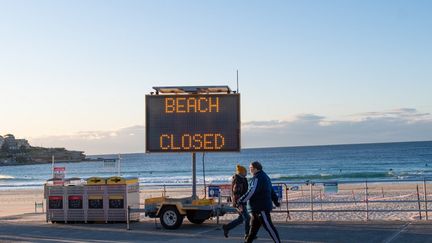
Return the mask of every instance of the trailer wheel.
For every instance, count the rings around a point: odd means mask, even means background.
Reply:
[[[161,210],[160,217],[160,221],[162,225],[165,229],[176,229],[180,227],[183,221],[184,217],[185,216],[180,215],[179,211],[177,210],[176,206],[166,206]]]
[[[211,216],[212,211],[210,210],[188,210],[186,215],[188,220],[192,223],[197,224],[201,224],[206,220],[210,218]]]
[[[197,224],[201,224],[207,219],[198,219],[193,217],[195,216],[187,215],[187,219],[192,223]]]

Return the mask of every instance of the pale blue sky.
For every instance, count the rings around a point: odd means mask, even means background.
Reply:
[[[370,116],[370,112],[377,112],[383,115],[406,108],[415,109],[415,113],[425,114],[421,121],[431,121],[432,105],[432,70],[431,66],[432,48],[432,1],[38,1],[0,0],[0,79],[2,99],[0,106],[0,134],[11,133],[54,146],[65,146],[51,137],[76,136],[82,132],[103,132],[118,131],[125,128],[144,125],[144,95],[150,92],[153,85],[204,85],[227,84],[235,89],[235,70],[239,68],[243,122],[270,121],[296,121],[306,113],[323,117],[321,123],[364,120]],[[431,129],[418,132],[427,138],[432,139]],[[82,147],[67,144],[74,148],[93,151],[91,147]],[[275,145],[297,145],[286,140]],[[398,140],[415,139],[414,133]],[[301,144],[316,144],[315,139]],[[337,139],[327,143],[338,143]]]

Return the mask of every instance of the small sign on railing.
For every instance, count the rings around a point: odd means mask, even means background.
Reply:
[[[338,182],[327,182],[323,183],[324,188],[324,192],[327,193],[337,193],[338,191]]]
[[[278,198],[278,201],[281,201],[283,196],[282,191],[282,186],[280,185],[275,185],[274,187],[273,185],[273,190],[274,190]]]
[[[215,185],[212,185],[208,186],[208,197],[219,197],[220,194],[220,190],[219,186]]]
[[[223,185],[219,185],[220,191],[222,197],[231,197],[231,184],[221,184]]]
[[[293,186],[292,185],[289,189],[289,190],[294,191],[299,191],[300,187],[297,185]]]

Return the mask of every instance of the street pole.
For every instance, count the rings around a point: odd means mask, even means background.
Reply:
[[[196,190],[196,154],[194,151],[192,154],[192,200],[197,199]]]
[[[120,154],[118,154],[118,158],[117,169],[117,176],[120,177],[121,163],[121,158]]]
[[[52,178],[54,178],[54,162],[55,160],[54,155],[52,155]]]

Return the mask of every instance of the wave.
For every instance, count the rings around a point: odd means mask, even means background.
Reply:
[[[269,173],[270,178],[274,181],[302,181],[313,180],[317,181],[334,180],[358,180],[369,179],[373,180],[388,179],[422,179],[426,177],[432,177],[432,170],[426,170],[396,171],[376,171],[353,172],[338,173],[326,172],[305,174],[305,173],[298,174],[276,173]],[[191,175],[168,174],[166,175],[138,175],[140,186],[152,185],[173,184],[179,185],[186,184],[190,185],[192,183],[192,179]],[[3,189],[7,188],[30,187],[41,187],[45,182],[45,180],[41,178],[12,176],[4,174],[0,174],[0,188]],[[209,184],[225,184],[230,183],[232,174],[229,171],[224,173],[209,173],[206,177],[205,183]],[[201,184],[204,183],[202,176],[197,175],[197,183]],[[122,176],[128,177],[131,176],[138,176],[134,173],[130,173],[122,173]],[[99,173],[100,176],[104,177],[104,173]],[[72,177],[75,175],[71,174],[68,176]],[[249,174],[247,178],[251,178]]]
[[[3,179],[14,179],[15,177],[8,175],[1,175],[0,173],[0,180]]]
[[[38,184],[18,184],[6,185],[0,184],[0,188],[6,189],[13,188],[42,188],[43,184],[42,184],[36,183]]]
[[[341,179],[366,179],[389,178],[395,178],[398,176],[393,173],[385,172],[354,172],[352,173],[340,173],[336,174],[326,173],[315,174],[301,175],[289,175],[269,176],[274,180],[314,180]]]
[[[175,184],[188,183],[192,183],[192,179],[191,176],[171,176],[169,177],[139,177],[139,180],[140,184]],[[205,181],[207,182],[205,183],[229,183],[231,179],[231,176],[207,176]],[[202,177],[197,177],[197,183],[203,183],[204,181]]]

